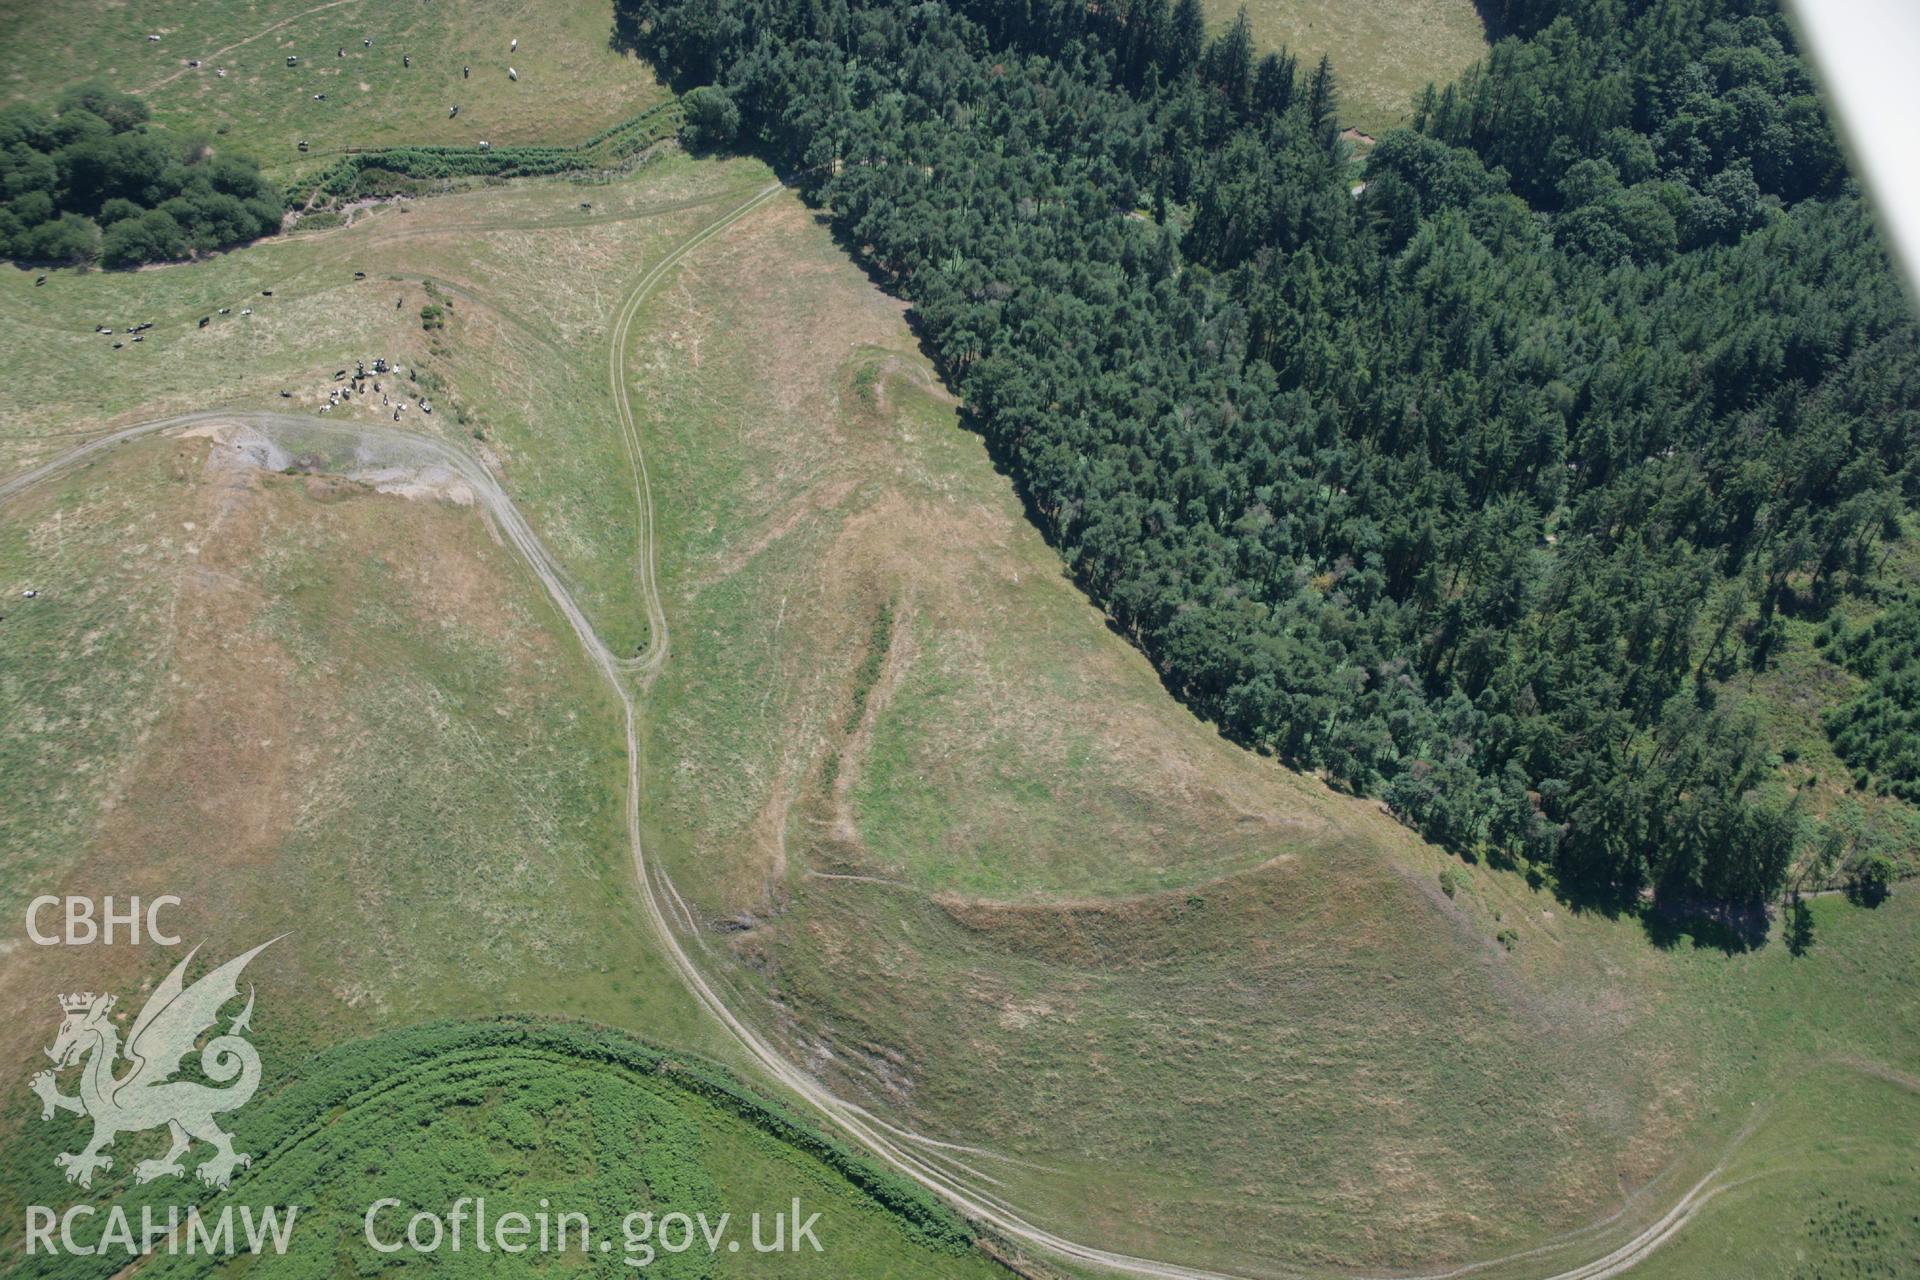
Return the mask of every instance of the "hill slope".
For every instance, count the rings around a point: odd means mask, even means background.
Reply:
[[[637,327],[633,386],[659,491],[665,593],[675,648],[647,703],[650,826],[712,954],[729,957],[742,1008],[759,1007],[799,1061],[899,1123],[1006,1158],[956,1157],[1006,1184],[1010,1198],[1117,1247],[1217,1265],[1408,1266],[1496,1253],[1617,1212],[1632,1223],[1719,1158],[1730,1100],[1770,1097],[1778,1065],[1845,1052],[1894,1063],[1913,1053],[1914,1027],[1875,1027],[1869,1008],[1893,993],[1914,915],[1827,910],[1815,970],[1773,948],[1751,957],[1651,952],[1638,928],[1572,915],[1509,874],[1456,868],[1367,804],[1234,750],[1173,706],[1139,657],[1083,603],[931,376],[892,304],[843,263],[826,230],[790,204],[759,213],[692,257]],[[1805,1018],[1792,1044],[1773,1042],[1775,1018]],[[1905,1102],[1888,1119],[1906,1130],[1920,1114]],[[1216,1238],[1195,1228],[1225,1213],[1232,1225]],[[1547,1274],[1540,1258],[1510,1274]]]

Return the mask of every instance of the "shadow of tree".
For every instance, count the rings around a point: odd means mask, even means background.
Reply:
[[[1697,907],[1671,907],[1656,904],[1643,909],[1638,915],[1645,935],[1654,945],[1663,949],[1674,949],[1689,944],[1696,950],[1715,949],[1729,956],[1757,950],[1769,941],[1771,920],[1766,908]]]

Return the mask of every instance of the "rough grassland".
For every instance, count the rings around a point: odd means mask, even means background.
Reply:
[[[48,101],[68,86],[93,79],[143,97],[168,129],[252,153],[279,176],[324,164],[331,151],[402,144],[571,143],[624,119],[667,96],[647,65],[610,49],[611,14],[603,0],[460,0],[456,3],[386,3],[381,0],[338,0],[288,4],[264,0],[128,0],[124,3],[31,4],[23,0],[0,0],[0,43],[11,52],[0,75],[0,101]]]
[[[969,1156],[1046,1225],[1113,1247],[1238,1267],[1276,1262],[1411,1266],[1502,1253],[1621,1212],[1614,1225],[1492,1274],[1536,1274],[1647,1221],[1763,1117],[1746,1146],[1808,1130],[1793,1107],[1819,1091],[1841,1136],[1915,1134],[1913,1095],[1869,1085],[1919,1058],[1912,894],[1871,913],[1822,899],[1813,956],[1651,948],[1636,925],[1573,917],[1509,877],[1476,868],[1450,898],[1437,877],[1450,864],[1368,806],[1230,749],[1179,709],[1069,584],[916,352],[901,317],[789,197],[695,252],[646,302],[629,355],[630,387],[654,469],[673,650],[645,708],[648,830],[692,901],[701,958],[814,1069],[885,1116],[1015,1159]],[[46,592],[0,679],[25,727],[0,781],[33,867],[72,857],[73,884],[126,883],[158,830],[166,860],[230,931],[304,909],[303,932],[262,979],[306,994],[308,1039],[510,1001],[632,1025],[663,1042],[713,1047],[643,947],[619,837],[614,716],[517,565],[466,512],[259,475],[227,527],[199,444],[158,442],[11,504],[0,537],[8,630],[22,586]],[[347,229],[274,242],[191,267],[50,280],[0,273],[0,314],[24,347],[0,420],[7,473],[55,449],[63,433],[220,401],[316,409],[338,366],[381,353],[419,372],[440,429],[492,459],[609,634],[647,642],[632,589],[633,511],[604,385],[608,324],[634,280],[767,179],[759,165],[674,160],[607,188],[531,182],[379,212]],[[67,984],[131,990],[154,972],[46,971],[17,951],[0,960],[21,1002],[12,1062],[45,1043],[44,992]],[[157,321],[138,348],[89,335],[95,320]],[[450,534],[447,576],[470,583],[439,600],[424,558]],[[426,280],[454,305],[445,330],[419,329]],[[1895,1163],[1882,1198],[1913,1200],[1917,1179]],[[1816,1188],[1865,1198],[1839,1167]],[[312,831],[350,833],[347,857]],[[1803,1223],[1767,1223],[1795,1248]]]
[[[526,570],[473,511],[437,500],[383,495],[349,482],[266,473],[231,462],[229,446],[194,439],[145,441],[9,503],[0,530],[7,661],[0,679],[0,840],[8,852],[0,906],[17,923],[34,893],[179,895],[178,933],[220,954],[290,931],[261,962],[262,1024],[307,1045],[450,1013],[516,1010],[579,1014],[696,1037],[699,1029],[664,970],[655,968],[630,886],[613,707]],[[58,1016],[49,993],[78,988],[133,993],[180,958],[154,948],[38,948],[15,935],[0,956],[0,1060],[22,1064],[50,1039]]]
[[[335,372],[380,355],[418,375],[418,383],[384,378],[383,389],[436,400],[434,417],[409,407],[406,426],[450,433],[500,463],[508,489],[575,576],[575,591],[612,643],[629,652],[646,643],[644,620],[633,593],[635,532],[631,484],[606,393],[606,331],[624,290],[655,259],[763,184],[770,175],[757,163],[699,164],[671,156],[636,180],[608,185],[522,184],[368,210],[348,228],[279,238],[205,262],[125,273],[59,273],[38,289],[29,273],[0,269],[0,321],[13,334],[18,366],[0,406],[0,467],[9,473],[55,453],[79,433],[164,414],[220,405],[252,405],[312,412],[325,405]],[[427,332],[420,325],[429,282],[451,309],[444,329]],[[143,343],[93,334],[94,325],[150,323]],[[376,394],[335,413],[363,419],[392,421]]]
[[[987,1146],[1009,1160],[968,1158],[1060,1226],[1116,1247],[1210,1263],[1410,1266],[1499,1254],[1621,1212],[1613,1226],[1503,1270],[1538,1275],[1554,1257],[1592,1257],[1608,1231],[1643,1222],[1722,1158],[1733,1114],[1796,1092],[1809,1062],[1911,1062],[1920,1028],[1877,1012],[1912,999],[1910,902],[1872,913],[1823,901],[1816,957],[1653,949],[1637,926],[1575,917],[1511,877],[1475,868],[1451,899],[1438,886],[1444,860],[1364,804],[1228,748],[1164,696],[1145,664],[1086,607],[934,382],[892,303],[861,278],[810,215],[790,203],[757,214],[690,258],[636,327],[632,382],[656,477],[673,654],[647,706],[649,827],[742,997],[812,1066],[862,1102],[936,1137]],[[1880,1122],[1910,1134],[1917,1111],[1901,1097]]]
[[[198,437],[133,444],[8,502],[0,519],[6,662],[0,665],[0,810],[6,861],[0,905],[15,920],[30,892],[179,894],[179,931],[220,951],[284,931],[292,935],[257,962],[259,1030],[273,1080],[284,1079],[313,1049],[426,1018],[511,1011],[588,1017],[725,1057],[728,1048],[655,957],[635,894],[622,817],[618,708],[531,576],[474,511],[425,494],[411,499],[320,476],[281,475],[234,464],[220,440]],[[666,250],[765,183],[761,167],[667,161],[635,181],[584,192],[566,182],[516,186],[378,212],[345,230],[272,242],[197,266],[126,274],[60,275],[45,289],[9,272],[0,288],[25,340],[48,347],[8,401],[8,475],[99,426],[217,402],[318,410],[337,366],[382,353],[417,375],[383,382],[439,401],[434,417],[412,410],[409,427],[444,430],[490,458],[577,576],[608,596],[631,591],[634,526],[605,384],[606,326],[626,287]],[[135,1002],[179,953],[37,949],[10,939],[0,954],[0,1058],[23,1080],[58,1023],[52,991],[108,988]],[[16,1089],[0,1107],[10,1173],[0,1181],[0,1214],[13,1221],[51,1167],[31,1096]],[[837,1259],[859,1275],[975,1275],[978,1259],[923,1260],[878,1233]],[[86,343],[82,319],[100,311],[153,313],[146,344]],[[734,1185],[772,1194],[784,1170],[721,1148],[711,1158]],[[427,281],[454,305],[445,330],[419,328]],[[375,399],[335,415],[391,421]],[[194,319],[219,304],[234,310],[202,331]]]
[[[1332,57],[1339,95],[1340,123],[1374,135],[1408,121],[1413,99],[1428,83],[1444,85],[1489,51],[1488,31],[1473,0],[1244,0],[1260,49],[1288,48],[1307,70],[1324,52]],[[1230,23],[1241,6],[1240,0],[1204,0],[1215,26]]]

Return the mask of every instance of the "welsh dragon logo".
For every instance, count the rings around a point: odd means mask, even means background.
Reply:
[[[93,1138],[79,1154],[63,1153],[54,1158],[68,1180],[88,1189],[96,1171],[111,1171],[112,1159],[101,1152],[120,1134],[168,1126],[172,1143],[163,1158],[143,1160],[134,1169],[137,1184],[185,1173],[181,1160],[195,1140],[214,1146],[214,1153],[195,1168],[201,1182],[223,1188],[251,1158],[234,1150],[231,1136],[216,1124],[213,1116],[237,1110],[254,1096],[262,1074],[258,1053],[246,1039],[254,1004],[251,986],[244,1009],[200,1050],[199,1066],[206,1077],[225,1088],[172,1078],[203,1033],[216,1026],[222,1006],[237,997],[240,972],[276,938],[227,962],[187,987],[183,977],[198,948],[181,961],[150,996],[128,1033],[123,1064],[118,1032],[109,1015],[117,1000],[113,995],[86,993],[60,996],[64,1018],[54,1045],[45,1051],[56,1067],[36,1074],[28,1083],[41,1100],[43,1121],[64,1110],[93,1119]],[[76,1097],[59,1093],[56,1075],[84,1060]]]

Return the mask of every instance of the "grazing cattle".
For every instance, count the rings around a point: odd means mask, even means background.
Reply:
[[[510,67],[509,70],[509,76],[510,80],[517,81],[517,69]]]
[[[205,328],[210,325],[211,317],[210,315],[208,316],[203,316],[198,323],[198,327]]]

